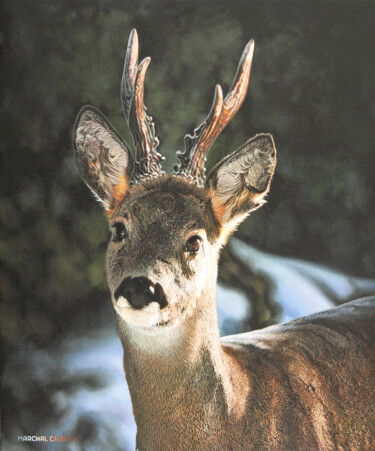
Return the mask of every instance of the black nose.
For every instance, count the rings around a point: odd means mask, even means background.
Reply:
[[[116,302],[121,295],[126,298],[133,308],[140,309],[152,302],[157,302],[160,304],[160,308],[164,308],[167,304],[167,300],[162,286],[158,283],[154,284],[149,278],[141,276],[143,277],[129,277],[125,278],[115,292],[115,296]]]

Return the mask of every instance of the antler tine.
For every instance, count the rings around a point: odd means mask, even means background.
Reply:
[[[181,161],[177,171],[191,176],[200,183],[204,180],[204,161],[207,153],[216,138],[237,112],[246,97],[249,81],[254,49],[254,41],[250,40],[244,50],[231,88],[223,103],[222,96],[222,91],[220,85],[216,85],[215,96],[213,106],[209,114],[203,123],[194,130],[193,136],[189,135],[185,135],[185,151],[176,153]]]
[[[132,100],[135,82],[136,77],[138,68],[138,54],[139,44],[138,37],[136,29],[133,29],[130,34],[127,47],[124,65],[122,78],[121,83],[121,99],[124,113],[127,123],[129,118],[129,113],[130,107]]]
[[[151,59],[150,56],[144,59],[138,65],[138,51],[139,45],[137,32],[134,28],[129,37],[125,60],[121,86],[121,98],[124,115],[133,136],[134,143],[136,150],[136,158],[134,170],[132,177],[133,181],[136,181],[154,173],[158,174],[161,172],[160,163],[165,159],[162,155],[156,151],[159,141],[155,134],[154,124],[152,121],[152,117],[147,115],[147,109],[144,103],[144,84],[146,72]]]

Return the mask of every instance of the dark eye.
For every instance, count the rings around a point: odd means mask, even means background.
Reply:
[[[116,222],[111,228],[111,237],[112,241],[116,242],[120,242],[125,240],[124,239],[126,238],[126,230],[125,225],[121,222]]]
[[[193,255],[197,254],[200,249],[201,243],[202,240],[200,236],[196,235],[194,235],[187,240],[186,247],[186,252],[187,252]]]

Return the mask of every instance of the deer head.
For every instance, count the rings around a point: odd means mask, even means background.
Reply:
[[[160,170],[163,158],[157,150],[159,144],[151,117],[147,115],[144,99],[144,80],[150,57],[138,62],[138,34],[133,30],[128,41],[121,87],[121,98],[124,115],[134,139],[135,156],[98,110],[90,106],[84,107],[77,117],[74,140],[75,153],[80,175],[104,207],[108,218],[111,237],[109,241],[106,260],[107,275],[113,304],[123,334],[148,336],[152,334],[165,337],[180,324],[182,330],[193,329],[204,318],[204,327],[215,326],[215,285],[219,252],[228,237],[245,217],[264,204],[276,163],[276,152],[272,136],[268,134],[260,134],[247,141],[238,149],[220,161],[206,176],[204,166],[205,156],[216,138],[238,110],[245,98],[249,82],[254,46],[253,40],[248,43],[242,55],[232,87],[224,99],[220,85],[216,86],[213,107],[204,122],[195,129],[193,135],[185,135],[185,151],[177,153],[179,161],[171,175]]]

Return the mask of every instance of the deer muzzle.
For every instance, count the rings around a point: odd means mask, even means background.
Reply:
[[[139,277],[128,277],[124,279],[116,290],[114,296],[117,302],[121,302],[121,298],[125,298],[132,308],[140,310],[153,302],[159,303],[161,309],[167,306],[168,302],[162,286],[158,283],[156,284],[146,277],[141,276]]]

